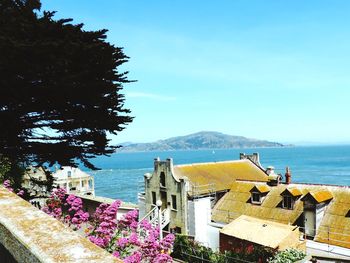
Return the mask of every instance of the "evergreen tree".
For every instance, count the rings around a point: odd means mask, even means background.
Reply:
[[[111,145],[106,135],[119,133],[133,119],[129,115],[130,111],[124,108],[124,97],[121,93],[123,83],[129,82],[125,72],[120,72],[117,68],[128,60],[122,49],[106,42],[106,30],[92,31],[85,31],[82,24],[73,24],[71,19],[54,20],[54,12],[40,11],[40,0],[0,0],[0,155],[14,163],[35,163],[39,165],[46,163],[52,165],[57,162],[61,165],[76,165],[79,160],[88,168],[95,169],[88,159],[100,155],[107,155],[113,153],[117,147]]]

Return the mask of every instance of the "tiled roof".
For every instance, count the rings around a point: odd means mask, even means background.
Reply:
[[[317,241],[327,243],[329,239],[329,244],[350,248],[350,218],[346,216],[350,208],[350,188],[339,188],[331,191],[333,198],[326,209],[325,214],[321,223],[315,239]]]
[[[253,188],[257,190],[261,193],[266,193],[270,191],[270,188],[265,184],[258,184],[253,187]]]
[[[238,218],[222,228],[220,231],[220,233],[240,239],[248,241],[268,247],[275,249],[278,248],[283,241],[288,238],[292,238],[293,231],[297,231],[295,239],[296,247],[299,243],[299,231],[298,227],[279,223],[274,222],[267,220],[258,219],[253,217],[243,215]]]
[[[310,196],[318,202],[330,201],[325,210],[325,211],[315,238],[315,241],[323,242],[348,248],[350,248],[350,217],[346,216],[350,209],[350,188],[345,187],[299,184],[283,185],[283,184],[269,188],[270,192],[266,196],[261,205],[256,205],[249,202],[251,195],[250,190],[258,183],[246,182],[241,182],[237,181],[232,186],[231,190],[220,199],[213,209],[212,216],[212,220],[216,222],[230,223],[241,215],[245,215],[281,223],[286,224],[295,224],[297,220],[303,213],[303,202],[301,197],[296,199],[293,210],[283,209],[280,205],[282,198],[281,193],[287,190],[292,193],[297,191],[292,189],[297,189],[301,192],[303,196]]]
[[[189,192],[190,195],[203,194],[216,191],[228,190],[236,179],[242,180],[263,182],[267,182],[268,177],[264,171],[249,160],[237,160],[239,161],[216,162],[174,166],[174,175],[177,179],[186,178],[189,180],[192,189]]]
[[[263,200],[261,205],[255,205],[250,203],[249,201],[251,197],[251,189],[255,187],[258,183],[248,182],[237,182],[232,185],[231,190],[222,197],[215,206],[213,210],[212,219],[217,222],[229,223],[241,215],[251,216],[266,220],[287,224],[293,224],[303,212],[303,205],[300,199],[296,200],[293,210],[284,209],[279,206],[282,201],[281,193],[285,191],[287,187],[284,185],[280,185],[270,188],[270,191]],[[308,193],[306,189],[303,189],[304,193]],[[262,182],[261,185],[265,185]]]
[[[286,188],[285,192],[287,192],[294,197],[301,196],[302,194],[303,193],[299,190],[301,189],[295,188]]]
[[[333,197],[332,193],[330,191],[323,189],[311,189],[310,191],[304,198],[312,197],[313,200],[317,203],[321,203],[332,199]]]

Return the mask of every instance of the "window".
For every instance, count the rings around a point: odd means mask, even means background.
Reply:
[[[294,203],[294,201],[291,196],[286,195],[284,196],[283,197],[282,207],[286,209],[293,209]]]
[[[172,209],[177,210],[177,204],[176,195],[171,195],[172,203]]]
[[[251,201],[253,204],[261,204],[261,194],[257,192],[252,192]]]
[[[152,192],[152,204],[156,205],[156,193],[154,192]]]
[[[171,232],[175,234],[176,233],[182,234],[181,233],[181,227],[176,227],[172,229],[171,228]]]
[[[71,171],[68,171],[67,173],[68,177],[71,177]]]
[[[88,182],[89,188],[90,189],[94,188],[93,187],[93,182],[91,178]]]
[[[165,177],[165,173],[163,172],[161,172],[160,175],[160,186],[162,187],[166,187]]]
[[[82,181],[82,187],[84,187],[85,183],[85,181]]]

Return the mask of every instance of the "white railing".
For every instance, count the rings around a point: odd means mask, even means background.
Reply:
[[[152,210],[147,213],[139,222],[141,222],[144,220],[146,220],[154,227],[159,225],[159,211],[157,207],[155,206]],[[170,209],[168,208],[161,211],[161,227],[159,228],[163,229],[170,221]]]
[[[170,209],[168,208],[166,209],[161,212],[162,216],[161,229],[164,229],[165,226],[169,224],[170,220]]]
[[[158,210],[157,206],[154,206],[143,218],[138,221],[141,222],[145,220],[147,220],[152,226],[156,226],[158,223]]]

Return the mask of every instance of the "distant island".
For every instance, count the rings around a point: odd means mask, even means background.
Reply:
[[[215,149],[247,148],[268,147],[281,147],[288,146],[277,142],[272,142],[264,140],[260,140],[248,138],[241,136],[235,136],[224,134],[219,132],[207,131],[200,132],[184,136],[173,137],[171,138],[150,143],[123,143],[121,148],[118,150],[125,152],[157,151],[187,150]]]

